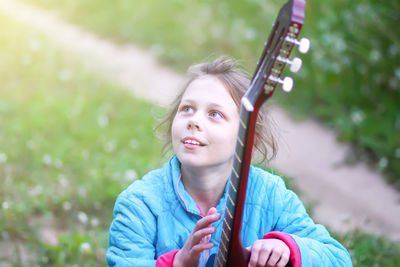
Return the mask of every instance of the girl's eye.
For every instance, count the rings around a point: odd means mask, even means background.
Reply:
[[[186,113],[190,113],[193,112],[193,108],[190,106],[183,106],[181,109],[182,111]]]
[[[223,117],[222,113],[221,113],[217,111],[212,111],[210,114],[211,117],[213,118],[220,119],[218,118],[223,118]]]

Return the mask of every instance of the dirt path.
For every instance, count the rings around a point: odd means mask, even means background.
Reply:
[[[272,167],[294,178],[297,185],[303,193],[302,197],[306,202],[314,204],[313,216],[316,221],[328,225],[336,231],[343,232],[350,229],[359,228],[400,241],[400,193],[386,184],[380,174],[369,169],[365,163],[360,163],[354,166],[348,166],[343,164],[346,153],[350,148],[346,145],[337,143],[334,132],[325,129],[312,120],[299,123],[292,120],[280,108],[274,108],[272,112],[275,120],[279,126],[280,150],[277,159],[271,163]],[[106,40],[102,40],[95,35],[63,21],[53,14],[12,0],[0,0],[0,11],[30,27],[34,28],[51,38],[60,47],[70,52],[78,54],[84,63],[91,67],[94,71],[127,88],[135,95],[161,105],[167,105],[183,81],[182,74],[176,73],[156,61],[151,53],[144,51],[133,45],[120,46]]]

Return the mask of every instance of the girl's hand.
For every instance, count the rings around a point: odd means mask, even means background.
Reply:
[[[250,250],[250,258],[248,266],[251,267],[262,267],[266,266],[271,267],[273,266],[282,267],[286,266],[289,261],[290,251],[288,246],[282,241],[278,239],[260,239],[262,240],[257,240],[253,243],[251,247],[247,248]]]
[[[220,219],[220,215],[214,207],[208,211],[207,215],[198,221],[193,231],[188,238],[185,244],[174,257],[173,266],[195,267],[198,266],[201,255],[202,252],[213,247],[213,243],[209,242],[211,235],[215,230],[212,224]]]

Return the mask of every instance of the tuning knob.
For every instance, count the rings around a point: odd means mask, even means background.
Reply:
[[[310,40],[308,38],[304,38],[304,37],[300,39],[300,41],[296,40],[298,39],[289,38],[291,37],[286,37],[286,39],[287,41],[292,43],[298,46],[299,48],[299,52],[304,54],[308,52],[310,47]]]
[[[308,52],[310,47],[310,40],[307,38],[302,38],[298,43],[299,48],[299,52],[304,54]]]
[[[294,83],[292,78],[290,77],[285,77],[283,80],[274,76],[270,76],[269,79],[270,80],[272,81],[280,84],[284,92],[290,92],[292,90],[293,86]]]
[[[282,83],[281,84],[283,91],[288,92],[290,92],[292,90],[293,86],[294,83],[292,78],[290,77],[285,77],[282,81],[281,79]]]
[[[294,58],[293,59],[293,60],[289,62],[290,66],[289,70],[294,73],[298,72],[300,69],[302,65],[302,60],[300,58],[296,57]]]
[[[299,71],[302,65],[302,61],[301,59],[297,57],[293,58],[293,60],[289,60],[289,59],[278,56],[277,59],[279,61],[286,64],[290,65],[290,68],[289,68],[291,72],[295,73]]]

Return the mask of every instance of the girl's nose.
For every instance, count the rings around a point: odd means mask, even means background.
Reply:
[[[200,131],[201,129],[200,124],[197,119],[193,118],[192,118],[188,120],[187,129],[193,129],[191,130],[195,129]]]

